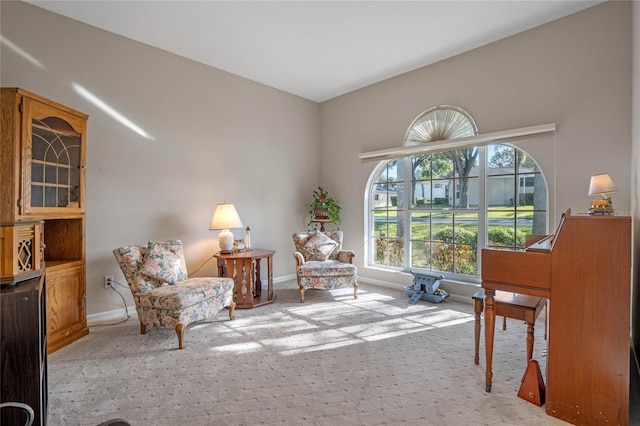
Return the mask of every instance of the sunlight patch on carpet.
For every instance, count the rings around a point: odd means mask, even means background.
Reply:
[[[335,301],[331,303],[320,303],[287,309],[287,313],[277,313],[224,323],[227,326],[232,327],[237,331],[248,336],[256,336],[278,328],[282,337],[267,339],[259,339],[253,342],[220,346],[211,350],[228,353],[233,352],[244,353],[257,351],[269,346],[284,355],[290,355],[327,350],[374,341],[395,338],[405,335],[466,323],[474,320],[473,315],[454,310],[438,308],[434,306],[422,304],[403,306],[395,306],[377,301],[362,302],[357,305],[348,305]],[[368,317],[367,322],[324,330],[323,326],[334,326],[351,322],[355,318],[361,318]],[[312,328],[318,330],[309,332]]]
[[[227,353],[245,353],[256,352],[264,348],[259,342],[243,342],[245,343],[234,344],[221,346],[217,346],[209,349],[214,352]]]

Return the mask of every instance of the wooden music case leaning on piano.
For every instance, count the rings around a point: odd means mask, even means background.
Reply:
[[[629,355],[631,264],[631,217],[572,215],[568,209],[562,216],[555,234],[544,238],[521,252],[489,249],[482,249],[482,284],[485,296],[486,391],[490,392],[492,384],[492,364],[495,318],[494,291],[501,290],[541,297],[549,299],[546,414],[571,423],[585,425],[605,424],[629,425]]]

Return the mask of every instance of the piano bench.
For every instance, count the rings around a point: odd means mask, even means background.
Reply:
[[[527,362],[532,359],[534,343],[534,324],[540,313],[547,303],[547,299],[522,294],[496,290],[494,299],[495,301],[495,312],[496,316],[503,316],[503,330],[506,330],[506,317],[527,322]],[[476,365],[479,364],[479,343],[481,323],[480,317],[484,309],[484,289],[482,289],[472,296],[474,302],[475,322],[475,352],[474,361]],[[546,332],[546,316],[545,319],[545,341],[547,337]]]

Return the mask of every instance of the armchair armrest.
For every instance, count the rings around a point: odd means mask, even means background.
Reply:
[[[340,250],[338,253],[338,258],[337,256],[338,261],[339,261],[343,263],[348,263],[352,264],[353,263],[353,259],[355,255],[355,252],[350,250]]]
[[[299,251],[298,253],[297,251],[293,253],[293,256],[296,262],[296,268],[297,268],[305,264],[305,261],[303,256]]]

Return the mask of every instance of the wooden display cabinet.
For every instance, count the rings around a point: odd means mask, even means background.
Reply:
[[[1,88],[2,119],[2,157],[1,164],[3,187],[3,195],[0,201],[0,210],[5,222],[10,218],[17,220],[26,216],[32,216],[81,214],[85,213],[85,139],[87,115],[18,88]]]
[[[49,353],[89,333],[86,321],[85,244],[85,177],[86,137],[87,115],[19,88],[2,88],[0,95],[1,114],[0,129],[0,179],[2,183],[0,198],[0,222],[2,229],[0,280],[4,284],[16,284],[41,273],[43,262],[52,285],[47,286],[48,349]],[[32,263],[25,263],[22,259],[30,257],[22,250],[26,226],[33,226],[31,244],[39,245],[31,255]]]

